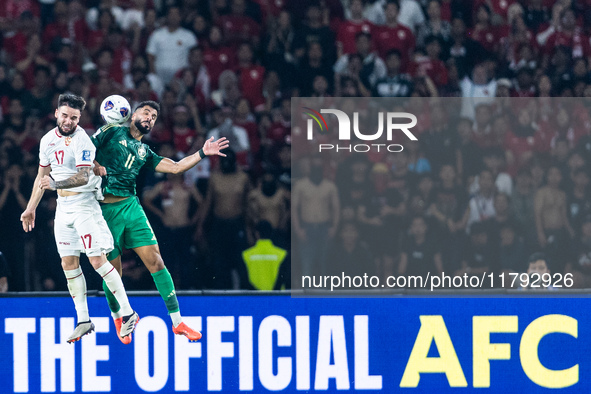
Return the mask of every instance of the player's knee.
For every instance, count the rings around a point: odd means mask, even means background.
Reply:
[[[90,262],[92,266],[95,270],[101,267],[106,261],[106,259],[102,256],[88,256]]]
[[[157,272],[165,268],[165,266],[162,258],[159,254],[155,254],[146,265],[150,272],[153,273]]]
[[[79,265],[78,261],[73,260],[69,259],[62,259],[61,261],[61,265],[63,270],[66,271],[77,269]]]

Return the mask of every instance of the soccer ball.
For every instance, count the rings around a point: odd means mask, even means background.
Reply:
[[[131,107],[128,101],[123,97],[119,95],[111,95],[104,99],[100,107],[100,113],[104,121],[108,124],[121,124],[126,122],[129,118],[131,114]]]

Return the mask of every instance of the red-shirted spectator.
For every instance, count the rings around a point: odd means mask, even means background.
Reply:
[[[268,130],[266,137],[273,142],[273,145],[278,146],[284,144],[291,131],[291,108],[289,99],[284,99],[281,103],[281,107],[279,112],[274,114],[273,121]]]
[[[219,86],[219,78],[222,72],[229,69],[234,69],[237,63],[236,58],[235,51],[230,47],[223,45],[223,37],[221,29],[216,26],[212,26],[209,35],[209,39],[203,51],[203,61],[209,73],[211,85],[211,90],[217,90]]]
[[[219,19],[217,23],[221,28],[228,43],[231,44],[237,44],[243,42],[249,42],[257,46],[260,40],[261,30],[260,26],[251,18],[245,15],[246,5],[245,0],[232,0],[231,10],[231,14],[222,16]]]
[[[98,29],[93,31],[89,32],[86,42],[86,46],[89,52],[92,56],[98,52],[101,48],[107,44],[107,38],[111,29],[115,28],[116,26],[114,17],[109,10],[102,10],[99,12],[98,23]]]
[[[544,53],[547,58],[551,57],[557,47],[565,47],[571,50],[571,56],[574,58],[584,57],[588,59],[591,55],[591,48],[589,42],[589,37],[586,36],[581,28],[576,25],[575,15],[572,9],[568,8],[562,11],[560,15],[560,29],[556,31],[548,37],[544,47]]]
[[[353,53],[356,51],[355,40],[358,33],[362,32],[374,35],[377,28],[374,24],[363,18],[363,0],[353,0],[350,5],[350,11],[351,15],[349,19],[340,23],[337,35],[337,45],[339,53],[339,57],[343,54]]]
[[[536,137],[540,129],[538,123],[532,118],[532,108],[524,107],[516,111],[514,115],[510,113],[509,118],[510,130],[507,130],[504,137],[503,146],[507,153],[507,157],[508,171],[514,174],[532,158],[533,154],[537,149],[538,141]]]
[[[95,61],[97,68],[97,72],[99,77],[109,79],[114,81],[121,86],[123,83],[123,74],[119,66],[118,68],[114,63],[114,56],[113,51],[109,48],[102,48],[98,53]]]
[[[127,41],[122,30],[118,27],[114,27],[109,30],[105,43],[105,47],[111,49],[113,54],[113,72],[123,76],[130,73],[133,60],[133,54],[130,49]]]
[[[438,38],[434,36],[430,36],[425,39],[425,47],[426,55],[422,54],[417,54],[414,59],[411,72],[412,76],[429,76],[438,88],[445,86],[448,82],[448,73],[444,62],[440,60],[441,48],[441,44]]]
[[[173,135],[173,144],[176,152],[181,154],[182,157],[188,154],[197,137],[197,132],[192,128],[188,126],[191,119],[191,114],[188,107],[183,104],[179,104],[174,109],[172,119],[173,125],[172,129]]]
[[[35,69],[40,66],[49,67],[50,63],[41,53],[42,46],[40,37],[36,34],[31,36],[26,44],[26,57],[15,63],[15,68],[23,74],[28,90],[34,87]]]
[[[384,26],[379,27],[374,39],[377,51],[380,57],[384,58],[390,50],[395,49],[401,53],[402,57],[402,71],[406,70],[415,48],[415,38],[411,30],[397,22],[399,10],[399,3],[394,1],[389,1],[386,5],[385,10],[386,22]]]
[[[509,63],[509,68],[514,72],[524,67],[532,69],[536,67],[538,63],[536,59],[537,57],[538,47],[534,35],[525,25],[523,19],[519,17],[514,21],[514,27],[505,37],[504,32],[501,41],[506,49],[506,59]]]
[[[524,12],[523,8],[518,2],[510,6],[507,18],[507,24],[502,25],[497,27],[497,36],[499,40],[500,48],[506,52],[507,61],[515,61],[515,58],[519,56],[519,50],[524,45],[530,46],[532,50],[537,50],[537,43],[535,39],[535,36],[529,28],[524,18]]]
[[[475,17],[476,22],[474,28],[468,31],[468,35],[472,40],[476,41],[487,51],[491,53],[495,51],[498,44],[497,29],[491,25],[491,11],[487,4],[481,4],[477,9]]]
[[[238,54],[238,63],[237,72],[239,76],[239,84],[243,97],[245,97],[253,108],[265,103],[262,89],[266,70],[264,67],[253,63],[253,49],[249,43],[243,43],[239,45]]]
[[[69,40],[76,45],[83,45],[89,37],[87,25],[83,19],[73,18],[69,15],[69,11],[67,3],[63,0],[57,0],[54,5],[54,21],[46,26],[43,35],[43,41],[44,47],[47,51],[51,48],[51,44],[55,41],[60,41],[65,38]]]
[[[16,24],[17,31],[12,35],[6,34],[3,41],[3,48],[10,57],[9,61],[16,63],[26,58],[27,56],[27,44],[29,40],[33,35],[37,35],[39,32],[39,22],[30,11],[25,11],[20,16]]]
[[[250,110],[250,106],[248,100],[244,98],[239,100],[235,113],[234,124],[241,127],[245,129],[247,133],[250,145],[250,150],[253,156],[257,155],[260,149],[260,137],[258,134],[258,127],[256,121],[256,119]]]

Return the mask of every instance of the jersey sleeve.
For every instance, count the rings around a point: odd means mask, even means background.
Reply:
[[[96,148],[100,148],[107,140],[110,134],[111,135],[114,131],[114,126],[109,124],[108,124],[101,127],[91,136],[91,140],[94,145]]]
[[[42,167],[47,167],[51,164],[48,156],[47,153],[46,149],[42,148],[47,144],[44,144],[42,139],[40,146],[42,146],[41,147],[39,151],[39,165]]]
[[[149,147],[146,146],[147,150],[146,165],[147,166],[153,170],[154,170],[163,159],[163,157],[158,155],[152,151]]]
[[[82,167],[92,167],[93,162],[95,158],[96,148],[90,140],[85,136],[85,138],[81,138],[78,142],[74,147],[75,161],[77,168]]]

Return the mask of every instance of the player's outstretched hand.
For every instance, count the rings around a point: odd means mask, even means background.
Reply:
[[[218,155],[226,158],[226,155],[220,152],[224,149],[228,148],[230,142],[224,137],[220,138],[215,142],[213,136],[206,141],[203,147],[203,151],[207,156],[214,155]]]
[[[31,231],[35,226],[35,212],[34,210],[30,210],[26,209],[21,215],[20,220],[21,220],[24,231],[27,232]]]

